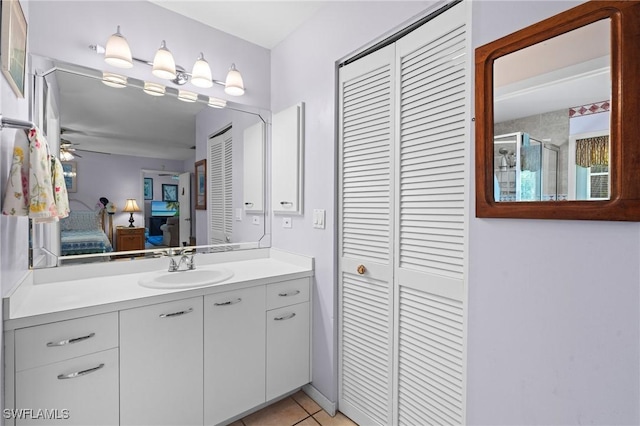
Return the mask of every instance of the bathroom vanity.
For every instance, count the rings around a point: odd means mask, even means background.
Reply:
[[[7,423],[16,425],[39,423],[73,425],[103,424],[204,425],[226,424],[310,382],[310,332],[312,259],[271,249],[195,255],[196,270],[167,273],[182,283],[171,288],[151,288],[138,284],[148,282],[149,277],[165,276],[168,258],[139,261],[121,261],[117,263],[82,265],[31,272],[19,286],[4,299],[5,361],[5,408],[18,410]],[[206,285],[199,281],[194,289],[184,283],[192,272],[222,269],[232,276],[216,284]],[[117,275],[104,273],[115,269],[119,271]]]

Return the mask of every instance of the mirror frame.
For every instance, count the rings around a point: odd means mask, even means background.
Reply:
[[[475,157],[476,199],[476,217],[486,218],[573,219],[600,220],[640,221],[640,144],[637,140],[640,134],[640,1],[596,1],[592,0],[477,48],[475,52],[475,107],[476,153]],[[508,54],[606,18],[611,20],[611,77],[612,81],[610,139],[610,199],[606,201],[567,201],[499,202],[494,201],[493,156],[494,147],[493,64],[495,60]]]

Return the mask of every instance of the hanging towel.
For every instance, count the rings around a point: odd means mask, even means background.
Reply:
[[[48,143],[38,128],[32,128],[26,132],[16,131],[13,159],[2,211],[4,215],[23,216],[30,216],[36,223],[51,222],[68,215],[68,197],[62,174],[61,167],[58,167],[50,154]]]
[[[10,169],[10,175],[7,183],[4,201],[2,211],[3,215],[22,216],[27,216],[29,211],[29,142],[25,132],[21,131],[17,131],[15,136],[12,163]]]
[[[52,161],[52,177],[54,200],[56,208],[56,214],[59,219],[66,218],[69,214],[70,210],[67,190],[64,175],[64,171],[61,163],[59,159],[53,156]]]

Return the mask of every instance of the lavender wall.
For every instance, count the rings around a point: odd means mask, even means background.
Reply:
[[[272,51],[272,111],[276,113],[299,102],[305,102],[305,127],[304,216],[292,216],[292,229],[282,229],[280,215],[273,218],[272,245],[277,248],[315,257],[315,270],[313,317],[313,385],[331,401],[337,401],[336,314],[336,255],[337,247],[335,226],[336,192],[335,186],[336,128],[336,61],[373,40],[378,38],[425,9],[434,2],[330,2],[313,17]],[[312,209],[326,209],[326,230],[312,228]]]
[[[142,177],[141,173],[142,169],[155,170],[166,170],[174,172],[182,172],[183,161],[173,160],[163,160],[139,157],[79,152],[82,157],[75,160],[77,165],[77,192],[68,194],[70,199],[77,199],[91,206],[97,203],[100,197],[105,197],[116,204],[117,212],[113,217],[114,226],[123,225],[128,226],[130,214],[122,212],[127,198],[135,198],[141,210],[145,204],[142,191]],[[162,200],[160,179],[154,179],[154,199]],[[144,212],[134,213],[135,226],[145,226]],[[177,183],[168,178],[165,183]]]
[[[478,219],[471,217],[470,222],[470,241],[467,420],[468,424],[639,424],[639,341],[640,225],[636,223],[536,220]],[[476,47],[574,6],[577,2],[523,1],[480,1],[473,4],[473,43]],[[475,206],[473,190],[469,202]]]

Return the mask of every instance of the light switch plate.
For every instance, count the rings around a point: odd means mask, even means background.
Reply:
[[[292,228],[292,222],[290,217],[285,217],[283,218],[282,219],[282,224],[283,228]]]
[[[313,227],[317,229],[325,229],[326,213],[327,212],[323,209],[314,209],[313,214]]]
[[[260,217],[258,216],[253,216],[252,219],[252,223],[255,225],[259,225],[260,223]]]

